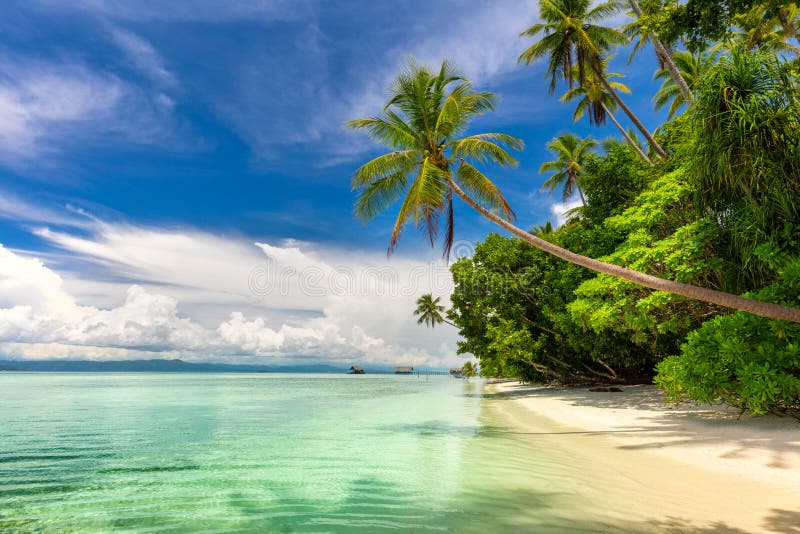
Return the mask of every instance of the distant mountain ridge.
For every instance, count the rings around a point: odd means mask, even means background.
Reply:
[[[177,359],[151,359],[149,360],[116,360],[104,361],[82,360],[0,360],[0,371],[72,372],[223,372],[246,373],[271,372],[282,373],[344,373],[349,369],[349,365],[336,366],[327,364],[305,364],[276,366],[247,364],[193,363]],[[385,367],[375,367],[375,371],[383,370]]]

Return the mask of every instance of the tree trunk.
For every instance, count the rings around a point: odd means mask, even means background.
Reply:
[[[654,46],[657,55],[666,66],[669,73],[675,82],[681,93],[685,101],[690,104],[695,101],[694,96],[688,85],[675,64],[670,52],[655,34],[649,33],[647,36]],[[642,18],[643,14],[636,0],[628,0],[631,7],[638,18]]]
[[[715,290],[664,279],[620,266],[604,262],[574,253],[522,230],[479,204],[468,195],[448,176],[447,180],[453,191],[465,202],[485,217],[515,236],[539,249],[571,263],[582,266],[600,273],[621,278],[642,286],[659,291],[663,291],[737,310],[745,311],[760,316],[800,323],[800,309],[756,300]]]
[[[628,143],[636,152],[641,158],[649,164],[652,165],[652,162],[637,143],[633,140],[627,132],[622,126],[616,119],[613,114],[605,105],[606,104],[601,104],[606,114],[620,131]]]
[[[584,194],[580,186],[576,186],[577,190],[579,194],[579,197],[583,206],[587,205],[586,204]]]
[[[666,158],[668,153],[658,144],[647,129],[630,109],[622,100],[614,89],[610,85],[603,74],[596,66],[592,66],[595,74],[601,82],[606,90],[614,99],[617,103],[645,137],[655,152],[661,157]]]

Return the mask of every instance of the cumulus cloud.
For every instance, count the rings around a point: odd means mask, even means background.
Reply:
[[[54,357],[40,347],[53,344],[56,354],[75,354],[64,347],[85,347],[85,357],[108,357],[94,350],[103,347],[126,351],[126,357],[142,357],[141,353],[178,355],[193,360],[257,361],[311,357],[320,360],[352,361],[444,366],[457,363],[458,359],[448,347],[455,344],[456,332],[445,327],[432,331],[420,328],[411,313],[416,297],[429,290],[447,299],[452,288],[446,265],[419,261],[412,258],[387,260],[383,255],[324,248],[314,244],[291,241],[256,244],[195,231],[164,231],[97,221],[87,237],[43,228],[36,232],[70,258],[75,269],[57,272],[38,259],[0,246],[0,343],[14,349],[9,353],[35,357]]]

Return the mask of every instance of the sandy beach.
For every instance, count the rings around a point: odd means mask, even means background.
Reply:
[[[542,447],[553,447],[587,470],[589,480],[608,489],[604,499],[609,507],[592,511],[606,523],[621,530],[667,532],[800,532],[800,422],[789,417],[739,415],[737,410],[722,406],[666,405],[660,391],[653,386],[622,386],[623,392],[591,392],[586,389],[556,389],[506,382],[487,385],[485,394],[492,409],[526,439],[540,441]]]

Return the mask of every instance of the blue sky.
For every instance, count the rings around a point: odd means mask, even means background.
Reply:
[[[602,137],[615,133],[571,122],[572,109],[547,94],[542,65],[523,68],[515,60],[527,43],[515,36],[537,19],[536,1],[343,2],[309,1],[178,2],[34,1],[6,2],[0,26],[0,241],[6,261],[0,280],[0,351],[13,357],[177,357],[218,360],[257,361],[328,357],[441,365],[455,362],[455,332],[423,331],[407,315],[414,295],[330,295],[331,291],[278,295],[254,295],[247,278],[266,259],[290,265],[322,265],[325,278],[337,269],[389,268],[407,274],[419,265],[434,265],[439,252],[428,250],[421,235],[409,228],[394,258],[384,257],[393,212],[366,227],[353,218],[349,179],[355,167],[381,151],[362,136],[344,129],[343,121],[379,112],[388,83],[410,54],[429,64],[452,58],[479,87],[497,92],[501,97],[497,112],[474,121],[474,131],[500,131],[524,138],[526,146],[517,169],[492,173],[526,227],[553,219],[558,200],[538,191],[543,179],[536,171],[546,156],[543,143],[565,130]],[[654,56],[647,49],[627,68],[623,51],[614,63],[634,92],[627,101],[651,128],[663,118],[652,111]],[[456,209],[458,239],[471,243],[494,229],[461,204]],[[433,284],[430,273],[418,290],[435,288],[446,298],[450,286]],[[185,336],[206,341],[186,344]]]

